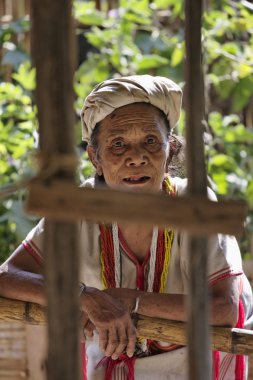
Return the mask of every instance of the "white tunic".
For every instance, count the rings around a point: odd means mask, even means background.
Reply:
[[[240,276],[242,288],[241,297],[245,310],[246,329],[252,322],[252,297],[250,287],[243,272],[240,252],[235,237],[218,234],[210,237],[208,244],[208,282],[210,286],[225,278],[232,276]],[[165,379],[176,380],[187,380],[187,359],[186,348],[179,348],[175,350],[152,356],[136,359],[135,368],[135,380],[161,380]],[[101,276],[100,249],[100,230],[98,224],[82,221],[80,225],[80,236],[81,258],[82,265],[81,269],[80,280],[89,286],[95,287],[102,290],[103,286]],[[174,238],[172,246],[166,289],[166,293],[177,294],[187,294],[189,275],[189,258],[187,244],[187,233],[174,231]],[[145,277],[149,263],[149,259],[140,264],[125,242],[121,240],[121,260],[122,270],[121,287],[135,289],[137,276],[142,270]],[[104,355],[99,351],[97,336],[86,341],[87,366],[88,380],[95,380],[104,379],[104,366],[94,369]],[[23,243],[28,252],[37,260],[43,262],[42,246],[44,223],[42,219],[37,226],[30,232]],[[235,355],[221,354],[221,372],[220,379],[229,380],[236,380],[234,373],[235,363]],[[186,181],[178,178],[172,178],[173,182],[176,187],[177,194],[182,195],[186,189]],[[121,366],[115,372],[114,379],[125,379]],[[93,186],[93,182],[89,180],[84,186]],[[210,191],[208,196],[215,200],[215,195]]]

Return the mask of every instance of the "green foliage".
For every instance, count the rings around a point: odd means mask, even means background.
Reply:
[[[245,235],[242,241],[242,248],[244,255],[249,254],[250,250],[249,242],[251,234],[253,230],[253,142],[253,128],[246,128],[241,123],[238,115],[232,114],[224,116],[217,112],[210,112],[208,120],[212,137],[207,145],[208,171],[215,185],[215,190],[218,195],[222,196],[242,199],[247,201],[250,208],[245,227]]]
[[[250,99],[253,94],[253,80],[252,76],[253,70],[253,39],[252,35],[253,25],[253,11],[249,9],[241,2],[223,1],[222,7],[213,11],[206,12],[204,19],[203,32],[204,37],[203,44],[206,53],[205,57],[209,68],[207,78],[208,82],[213,85],[217,94],[222,100],[226,99],[230,101],[232,111],[237,112],[241,110],[248,104]]]
[[[1,116],[0,127],[0,159],[1,163],[0,170],[0,186],[3,188],[11,183],[15,183],[30,176],[33,171],[28,154],[34,149],[34,141],[36,137],[36,111],[32,101],[31,95],[26,89],[33,89],[35,85],[34,74],[34,69],[31,69],[29,61],[20,65],[18,71],[12,76],[15,78],[16,84],[5,82],[0,83],[0,112]],[[34,223],[23,214],[23,192],[19,192],[12,197],[2,202],[0,209],[0,220],[1,224],[0,231],[0,240],[1,244],[0,261],[10,253],[18,243],[26,235]]]
[[[164,67],[169,65],[166,43],[159,35],[159,30],[152,25],[153,15],[147,0],[120,0],[120,10],[112,12],[107,18],[102,11],[100,17],[103,22],[95,22],[88,32],[84,33],[86,40],[98,51],[89,53],[87,59],[79,68],[76,73],[75,80],[75,89],[77,96],[76,108],[80,109],[84,99],[93,87],[99,82],[115,75],[131,75],[141,73],[149,73],[152,69],[155,73],[159,73],[159,68]],[[90,14],[92,6],[91,2],[76,1],[75,10],[75,16],[81,24],[85,17]],[[98,10],[95,15],[99,15]]]
[[[253,231],[253,135],[253,130],[243,125],[243,110],[249,103],[253,95],[253,12],[246,2],[237,2],[230,0],[211,0],[203,19],[203,63],[206,75],[206,92],[208,96],[208,127],[206,133],[208,140],[206,151],[209,175],[214,185],[214,189],[219,197],[237,197],[247,200],[250,206],[250,210],[246,225],[246,234],[242,240],[241,247],[246,257],[249,252],[248,233]],[[78,22],[77,34],[82,34],[92,47],[85,61],[81,63],[75,74],[74,87],[76,95],[75,108],[78,114],[84,99],[96,84],[111,77],[126,75],[147,73],[169,77],[183,86],[183,67],[185,55],[184,30],[184,0],[119,0],[119,10],[113,10],[108,13],[106,9],[96,10],[94,1],[75,0],[73,10],[74,16]],[[33,101],[32,92],[35,86],[35,72],[30,63],[29,54],[21,47],[22,37],[29,28],[29,22],[23,19],[0,26],[0,42],[3,46],[2,65],[0,72],[0,79],[4,75],[7,64],[13,68],[12,83],[1,81],[0,86],[0,110],[1,114],[0,131],[0,187],[26,178],[34,172],[29,154],[33,151],[37,135],[36,108]],[[22,206],[25,194],[20,191],[4,201],[0,207],[0,262],[25,235],[34,222],[23,215]],[[93,171],[87,159],[87,154],[77,148],[81,159],[81,163],[78,175],[81,182]],[[177,130],[180,134],[184,133],[185,116],[183,111]],[[80,143],[80,122],[76,128],[76,142]]]
[[[12,66],[17,71],[21,64],[29,59],[29,55],[24,49],[21,45],[22,39],[24,39],[24,35],[29,29],[30,25],[29,21],[23,18],[18,20],[7,23],[0,24],[0,44],[2,47],[2,59],[1,64],[4,66],[8,65]],[[16,38],[18,34],[19,38]]]

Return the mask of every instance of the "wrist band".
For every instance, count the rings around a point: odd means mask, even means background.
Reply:
[[[79,298],[82,294],[83,293],[86,291],[86,285],[84,283],[80,283],[80,287],[79,296]]]
[[[133,314],[135,314],[139,311],[138,310],[140,299],[141,298],[139,295],[136,299],[135,306],[133,310],[132,311]]]

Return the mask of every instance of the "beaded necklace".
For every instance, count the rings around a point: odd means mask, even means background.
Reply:
[[[156,226],[154,226],[150,250],[150,254],[147,292],[158,292],[163,293],[165,290],[169,267],[171,250],[174,234],[172,230],[166,229],[160,232]],[[121,286],[121,257],[118,226],[116,222],[111,225],[100,224],[100,231],[101,233],[100,238],[101,252],[100,256],[102,273],[102,281],[105,289],[108,288],[117,288]],[[175,189],[171,182],[169,177],[166,177],[163,182],[163,190],[168,194],[175,195]]]
[[[166,288],[171,251],[174,236],[174,232],[168,229],[160,230],[155,225],[153,232],[150,249],[149,268],[147,286],[147,291],[164,293]],[[111,225],[100,224],[100,240],[101,252],[100,257],[101,263],[102,281],[105,288],[117,288],[121,286],[121,254],[120,249],[119,230],[116,222]],[[134,380],[134,369],[135,357],[148,356],[148,343],[151,347],[154,342],[143,339],[137,338],[136,343],[134,357],[128,358],[124,353],[115,362],[110,358],[103,358],[97,366],[106,365],[105,380],[112,380],[114,370],[120,363],[124,362],[128,369],[127,380]],[[163,184],[163,190],[166,194],[175,195],[176,193],[175,188],[171,182],[169,177],[165,177]],[[144,291],[144,282],[140,286]]]

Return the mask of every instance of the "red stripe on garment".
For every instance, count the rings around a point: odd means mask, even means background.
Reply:
[[[83,343],[81,343],[80,352],[81,350],[81,356],[82,372],[82,380],[88,380],[87,377],[87,362],[86,349],[85,342]]]
[[[231,271],[230,267],[225,267],[227,268],[224,268],[209,275],[208,278],[211,278],[216,275],[222,272],[229,270]]]
[[[244,379],[245,365],[245,360],[243,355],[236,355],[236,359],[235,378],[237,380],[242,380]],[[239,301],[239,315],[237,323],[236,328],[244,328],[245,316],[243,303],[241,299]]]
[[[33,258],[40,266],[43,265],[44,260],[43,259],[39,253],[32,247],[31,243],[27,241],[23,241],[22,244],[25,249]]]
[[[150,249],[147,253],[143,262],[141,263],[139,262],[130,248],[124,238],[122,233],[120,229],[119,230],[119,235],[120,245],[123,251],[135,265],[136,267],[136,287],[141,290],[145,290],[144,277],[145,268],[150,258]]]
[[[210,286],[211,286],[226,278],[242,275],[244,273],[241,271],[239,272],[235,272],[232,271],[225,273],[212,280],[207,284]]]
[[[224,380],[231,364],[233,360],[234,358],[235,360],[235,369],[234,376],[232,380],[244,380],[245,368],[245,359],[243,355],[235,355],[231,354],[230,356],[228,353],[222,361],[220,367],[220,372],[218,376],[218,380]],[[244,308],[242,300],[240,298],[239,303],[239,312],[238,319],[237,323],[235,327],[238,328],[244,328]],[[217,376],[213,378],[217,379]]]
[[[100,241],[101,255],[103,255],[104,264],[105,268],[105,273],[107,288],[114,288],[116,287],[115,278],[115,273],[114,252],[113,241],[111,229],[110,227],[102,224],[101,226],[100,224]]]
[[[223,359],[220,367],[220,375],[219,380],[224,380],[225,377],[228,369],[229,369],[229,365],[230,366],[233,359],[233,355],[231,354],[229,354],[225,356],[224,361]]]
[[[213,351],[212,354],[212,376],[213,380],[217,380],[219,379],[220,363],[220,352],[218,351]]]

